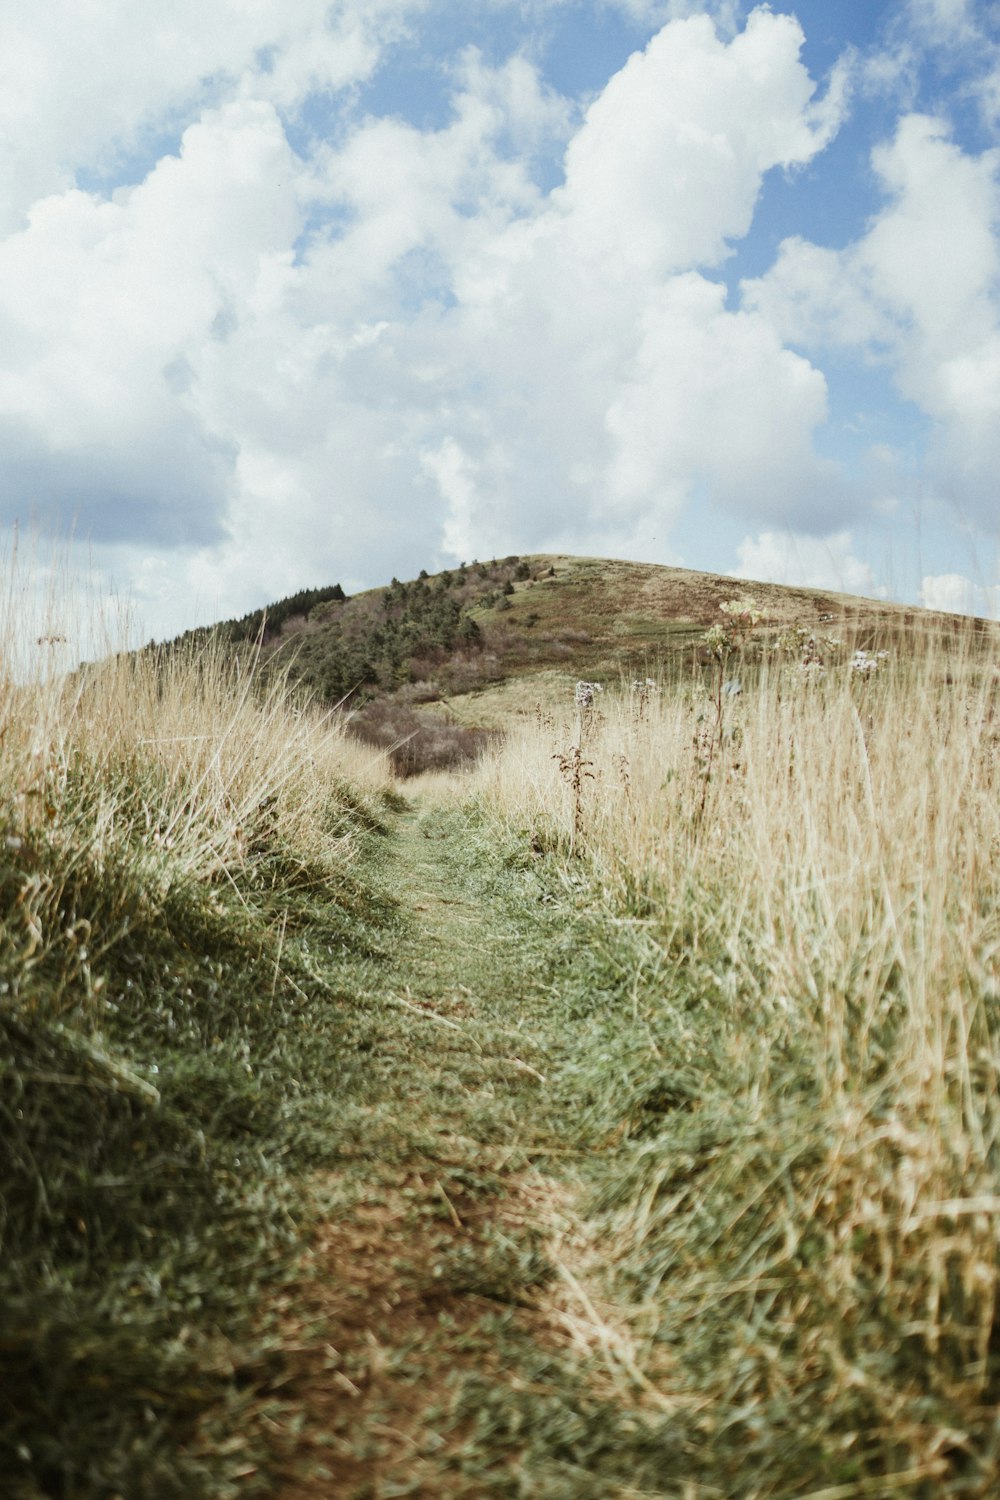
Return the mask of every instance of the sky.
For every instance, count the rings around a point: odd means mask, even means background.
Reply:
[[[1000,614],[1000,5],[993,0],[713,0],[15,0],[4,0],[0,22],[0,541],[26,532],[67,538],[103,596],[132,600],[146,638],[241,614],[301,589],[341,582],[349,592],[478,558],[544,551],[629,558],[987,614]]]

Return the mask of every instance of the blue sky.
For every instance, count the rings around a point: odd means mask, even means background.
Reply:
[[[34,525],[76,538],[106,591],[131,597],[149,635],[244,611],[298,589],[340,580],[351,590],[481,555],[547,550],[614,555],[996,614],[1000,447],[1000,6],[990,0],[804,0],[756,6],[736,0],[258,0],[106,0],[101,7],[9,0],[0,19],[0,529]]]

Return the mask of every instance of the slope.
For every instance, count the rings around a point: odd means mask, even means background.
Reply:
[[[613,560],[533,554],[458,567],[345,598],[341,588],[307,591],[238,621],[223,622],[212,633],[233,652],[246,652],[258,638],[264,663],[284,670],[313,697],[329,705],[345,704],[356,736],[391,753],[397,773],[454,766],[480,753],[487,730],[502,728],[511,715],[535,710],[562,694],[579,678],[616,682],[623,676],[677,677],[703,666],[702,634],[717,620],[721,601],[751,593],[764,617],[763,641],[793,627],[841,635],[846,647],[887,645],[906,632],[949,636],[968,629],[958,618],[827,591],[748,583],[685,569]]]

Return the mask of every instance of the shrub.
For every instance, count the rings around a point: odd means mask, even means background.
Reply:
[[[456,769],[473,764],[487,747],[495,743],[498,737],[494,732],[455,724],[441,718],[418,714],[407,704],[394,699],[379,698],[350,716],[347,726],[350,734],[363,743],[386,751],[395,775],[409,777],[425,772]]]

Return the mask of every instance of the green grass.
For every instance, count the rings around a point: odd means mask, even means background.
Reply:
[[[270,1448],[257,1410],[282,1359],[263,1307],[292,1268],[304,1217],[295,1177],[332,1150],[328,1119],[338,1104],[352,1028],[341,991],[378,967],[393,904],[358,873],[338,881],[289,859],[277,843],[262,846],[238,883],[208,890],[174,885],[157,905],[122,872],[81,862],[61,898],[96,929],[102,909],[121,932],[92,972],[102,985],[83,1013],[71,1006],[81,966],[57,968],[53,954],[25,983],[11,954],[3,989],[17,988],[17,1005],[0,1010],[0,1085],[4,1123],[0,1165],[4,1203],[0,1341],[4,1370],[0,1403],[0,1463],[11,1495],[223,1496]],[[18,899],[8,885],[7,932],[16,921]],[[255,1491],[249,1474],[239,1492]]]
[[[516,923],[536,969],[518,1008],[547,1081],[519,1138],[526,1158],[553,1170],[545,1152],[558,1142],[557,1171],[574,1182],[604,1262],[586,1276],[587,1289],[614,1327],[629,1329],[640,1374],[594,1339],[589,1359],[507,1337],[503,1361],[518,1377],[511,1383],[467,1377],[457,1407],[476,1423],[465,1461],[485,1463],[498,1444],[519,1450],[519,1478],[480,1493],[563,1497],[716,1495],[792,1499],[809,1493],[988,1497],[1000,1476],[994,1423],[1000,1375],[995,1352],[970,1404],[976,1289],[950,1285],[946,1332],[936,1348],[892,1320],[926,1278],[928,1245],[914,1246],[914,1265],[893,1268],[896,1285],[887,1297],[890,1227],[873,1214],[868,1226],[849,1196],[872,1170],[867,1142],[858,1141],[856,1168],[830,1157],[844,1127],[835,1102],[818,1097],[810,1040],[788,1036],[778,1048],[754,990],[726,984],[725,951],[673,949],[664,939],[680,916],[668,892],[658,891],[658,920],[632,920],[579,861],[571,872],[554,856],[533,860],[518,837],[493,850],[491,905]],[[848,1314],[830,1270],[840,1256],[845,1223],[857,1261]],[[769,1073],[768,1108],[761,1108],[760,1078]]]
[[[533,869],[557,881],[549,905],[561,918],[550,939],[552,1030],[562,1047],[548,1069],[553,1098],[564,1100],[567,1145],[576,1146],[607,1274],[603,1298],[633,1337],[631,1363],[666,1407],[641,1427],[684,1456],[684,1477],[709,1494],[776,1500],[855,1495],[992,1496],[1000,1483],[995,1413],[1000,1390],[996,1301],[998,1267],[997,956],[995,817],[997,676],[975,637],[945,659],[937,648],[890,660],[871,681],[835,667],[816,682],[780,666],[745,672],[742,698],[723,706],[720,744],[707,781],[699,731],[715,722],[699,694],[662,692],[647,703],[607,695],[582,729],[570,719],[526,726],[480,775],[481,809],[503,838],[547,854]],[[581,731],[591,778],[582,785],[575,859],[566,859],[575,811],[554,752]],[[652,1493],[677,1494],[672,1470],[650,1485],[637,1455],[631,1483]]]
[[[994,864],[979,849],[994,818],[993,675],[977,650],[889,668],[872,683],[794,687],[778,669],[748,673],[705,784],[697,747],[704,695],[607,693],[588,724],[579,836],[570,858],[568,792],[556,763],[577,723],[569,677],[520,675],[489,700],[526,721],[491,768],[404,799],[336,728],[209,659],[119,659],[71,684],[0,687],[0,1468],[14,1500],[270,1495],[535,1500],[782,1500],[904,1494],[988,1499],[1000,1481],[996,1329],[996,914]],[[597,620],[591,583],[651,585],[624,565],[559,563],[552,594],[587,601],[575,625]],[[633,640],[633,617],[608,614],[607,661]],[[546,586],[519,581],[503,622]]]
[[[395,908],[375,869],[392,810],[384,774],[330,726],[290,705],[280,682],[264,692],[205,652],[192,658],[114,657],[65,681],[45,675],[31,685],[0,671],[0,1472],[12,1497],[217,1496],[267,1491],[266,1466],[275,1444],[266,1417],[272,1382],[285,1363],[273,1312],[276,1289],[293,1273],[308,1214],[301,1178],[315,1160],[327,1160],[346,1032],[345,992],[379,968]]]
[[[550,1006],[552,935],[561,921],[521,853],[501,850],[463,815],[428,815],[398,831],[399,806],[360,797],[361,818],[340,792],[329,810],[328,839],[353,831],[353,861],[344,869],[261,833],[238,875],[210,884],[178,878],[168,850],[137,869],[83,852],[57,888],[61,922],[72,913],[105,936],[99,960],[81,957],[79,943],[51,944],[27,975],[15,940],[9,943],[0,1090],[4,1115],[0,1463],[14,1499],[268,1494],[323,1463],[298,1434],[322,1430],[362,1477],[383,1449],[379,1430],[415,1402],[433,1441],[409,1476],[442,1495],[518,1495],[536,1464],[579,1475],[582,1495],[610,1463],[619,1406],[589,1391],[586,1377],[538,1324],[535,1308],[553,1280],[546,1212],[508,1219],[524,1183],[562,1149],[574,1101],[540,1082],[557,1053],[563,1014]],[[383,1201],[402,1217],[386,1241],[395,1296],[415,1308],[387,1344],[388,1373],[372,1377],[354,1318],[373,1319],[365,1255],[337,1262],[337,1301],[331,1309],[302,1260],[314,1237]],[[370,1392],[363,1417],[347,1402],[316,1417],[316,1361],[336,1338],[345,1377]],[[6,933],[15,934],[26,882],[23,866],[8,869]],[[451,1027],[441,1024],[442,996],[462,986],[476,1001]],[[41,882],[65,847],[38,834],[30,861]],[[627,1444],[614,1461],[626,1476],[632,1463]],[[411,1460],[393,1470],[404,1494]],[[442,915],[436,923],[419,912],[430,901]],[[363,1477],[346,1494],[369,1494]]]
[[[836,1125],[817,1100],[808,1047],[772,1048],[755,994],[724,987],[725,953],[690,952],[680,937],[684,893],[612,901],[586,862],[533,853],[530,829],[499,837],[492,822],[471,811],[375,812],[372,802],[353,866],[339,875],[264,842],[237,890],[175,891],[107,956],[101,1010],[81,1034],[35,1013],[6,1027],[12,1059],[3,1097],[20,1127],[6,1137],[21,1188],[8,1181],[3,1335],[5,1468],[16,1496],[279,1494],[286,1475],[348,1500],[373,1500],[376,1472],[394,1493],[476,1497],[797,1497],[816,1489],[886,1482],[857,1494],[988,1495],[996,1477],[989,1401],[975,1424],[949,1388],[948,1348],[933,1369],[913,1343],[887,1338],[875,1259],[840,1347],[859,1375],[816,1358],[809,1340],[837,1311],[823,1302],[838,1219],[818,1212],[810,1234],[791,1236],[774,1203],[792,1200],[822,1163]],[[363,1330],[373,1324],[373,1261],[348,1238],[332,1295],[299,1258],[312,1237],[380,1213],[384,1285],[396,1302],[375,1371]],[[942,1438],[923,1468],[885,1414],[919,1392],[923,1429]],[[332,1342],[361,1398],[323,1406],[322,1350]],[[765,1054],[782,1110],[763,1115],[753,1099]],[[573,1203],[570,1241],[559,1240],[561,1184]],[[599,1311],[593,1315],[563,1278],[564,1266]],[[390,1432],[412,1433],[402,1454]]]

